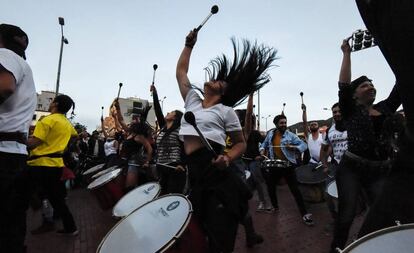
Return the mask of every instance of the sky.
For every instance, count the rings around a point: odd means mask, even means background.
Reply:
[[[28,34],[30,42],[26,53],[28,62],[32,68],[37,92],[45,90],[55,91],[61,34],[58,17],[65,17],[64,35],[70,43],[64,46],[60,85],[60,92],[71,96],[76,104],[76,121],[88,126],[88,131],[93,131],[100,122],[101,106],[105,106],[105,115],[108,107],[117,94],[119,82],[124,83],[120,97],[136,97],[151,100],[149,89],[153,74],[153,63],[158,65],[155,81],[160,98],[166,97],[163,103],[164,113],[177,109],[183,110],[184,103],[180,95],[175,76],[176,63],[184,45],[185,38],[189,31],[198,26],[210,12],[211,6],[219,5],[219,12],[211,17],[199,33],[190,63],[189,78],[192,83],[202,88],[205,78],[204,69],[210,60],[223,53],[232,57],[230,38],[255,40],[277,49],[279,58],[269,73],[272,79],[260,92],[261,130],[268,128],[273,127],[272,120],[275,115],[280,114],[284,102],[289,125],[301,121],[301,101],[299,93],[304,91],[304,101],[307,107],[308,119],[328,119],[331,115],[330,108],[337,100],[337,84],[342,54],[340,47],[342,41],[356,30],[365,28],[354,1],[346,0],[249,0],[220,0],[216,1],[172,0],[75,0],[69,1],[53,0],[1,0],[1,10],[0,22],[19,26]],[[378,48],[374,47],[352,54],[352,77],[366,75],[372,79],[377,89],[377,101],[387,97],[395,81],[394,76]],[[256,113],[259,105],[255,95]],[[245,108],[245,104],[238,108]]]

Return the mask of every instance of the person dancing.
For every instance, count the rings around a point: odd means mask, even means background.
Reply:
[[[187,35],[185,45],[177,63],[176,76],[181,95],[185,102],[185,109],[194,113],[196,122],[200,130],[216,151],[217,157],[204,146],[193,126],[183,120],[181,125],[180,134],[184,140],[184,147],[187,158],[191,191],[190,196],[195,214],[204,226],[209,238],[210,252],[229,252],[233,251],[238,224],[245,216],[247,209],[247,201],[252,195],[238,176],[226,169],[232,161],[240,157],[245,150],[246,146],[239,120],[232,107],[236,106],[241,102],[251,93],[263,87],[270,79],[266,72],[276,58],[276,50],[263,46],[244,41],[241,53],[239,53],[235,40],[232,40],[235,55],[233,63],[229,62],[225,55],[214,60],[210,64],[212,75],[204,85],[204,90],[199,89],[204,95],[204,99],[200,98],[187,76],[191,54],[197,39],[197,31],[193,30]],[[225,144],[225,139],[228,134],[234,144],[225,156],[221,154]]]
[[[334,236],[331,247],[331,252],[335,252],[336,247],[343,249],[346,243],[351,225],[354,218],[358,199],[361,189],[365,191],[367,199],[368,205],[372,205],[381,192],[386,175],[389,173],[391,153],[390,151],[391,145],[385,137],[389,135],[384,130],[384,124],[389,117],[393,115],[401,103],[399,93],[396,87],[392,90],[388,98],[374,105],[376,94],[376,90],[371,80],[367,76],[362,76],[356,79],[351,82],[351,49],[347,40],[344,40],[341,46],[343,56],[339,78],[339,103],[343,119],[348,135],[348,149],[344,154],[340,162],[336,176],[336,180],[338,191],[338,217],[336,221]]]
[[[184,149],[183,144],[179,139],[179,130],[183,113],[181,111],[177,110],[170,112],[164,117],[159,101],[157,91],[154,85],[152,85],[151,89],[153,97],[153,103],[155,112],[160,129],[160,131],[156,139],[157,157],[157,170],[160,174],[160,182],[162,194],[171,193],[183,193],[186,181],[186,175],[184,166]],[[166,164],[177,167],[175,169],[169,168],[159,164]]]

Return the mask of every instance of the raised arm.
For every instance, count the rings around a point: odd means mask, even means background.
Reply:
[[[176,76],[180,91],[183,100],[185,100],[187,94],[190,89],[190,82],[187,75],[189,67],[190,58],[191,56],[192,50],[197,40],[197,31],[193,30],[187,35],[186,39],[185,46],[181,54],[177,63],[176,74]]]
[[[114,103],[116,110],[116,114],[115,121],[118,121],[119,125],[121,126],[123,130],[127,132],[128,131],[128,127],[125,122],[123,118],[119,103],[119,101],[117,100],[115,100]]]
[[[339,78],[339,82],[349,84],[351,81],[351,48],[349,44],[348,40],[343,40],[341,47],[342,53],[343,51],[343,56],[341,66]]]
[[[252,123],[253,105],[253,94],[252,92],[249,96],[247,106],[245,118],[244,135],[245,139],[247,140],[252,130]]]
[[[153,86],[152,84],[150,89],[152,93],[153,97],[153,102],[155,113],[159,127],[160,127],[161,130],[165,125],[166,124],[162,110],[160,105],[158,96],[157,91],[154,85]]]

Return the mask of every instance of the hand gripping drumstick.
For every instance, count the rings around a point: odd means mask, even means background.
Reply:
[[[217,13],[219,9],[217,5],[213,5],[215,6],[212,6],[210,13],[208,15],[200,25],[195,29],[197,33],[202,27],[208,20],[212,15]]]
[[[213,154],[216,159],[218,155],[217,154],[213,149],[210,144],[201,132],[197,126],[194,114],[190,111],[189,111],[184,114],[184,119],[190,124],[194,127],[200,138],[202,142],[209,151],[213,153]]]
[[[119,87],[117,97],[116,101],[117,100],[118,100],[120,95],[121,87],[124,85],[121,83],[119,83]]]
[[[154,85],[155,79],[155,74],[158,67],[158,65],[156,64],[153,65],[153,71],[154,69],[153,74],[152,85]]]

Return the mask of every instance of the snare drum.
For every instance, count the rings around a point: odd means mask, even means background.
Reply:
[[[83,172],[82,175],[84,179],[87,184],[91,183],[93,180],[91,178],[93,175],[101,170],[102,170],[105,165],[105,163],[101,163],[103,164],[99,164]]]
[[[379,230],[369,234],[363,237],[352,243],[347,247],[343,250],[337,252],[346,253],[369,253],[373,252],[378,253],[412,253],[414,246],[414,223],[410,223],[412,224],[399,225]]]
[[[120,199],[113,209],[112,215],[117,218],[122,218],[128,215],[136,209],[147,203],[152,200],[158,197],[161,191],[160,183],[155,182],[152,182],[142,185],[131,191]]]
[[[87,188],[89,190],[95,195],[101,208],[104,210],[106,210],[113,207],[124,194],[123,188],[124,188],[125,179],[121,172],[121,169],[117,169],[109,172],[99,177],[89,184]]]
[[[261,164],[262,168],[287,168],[289,166],[289,162],[287,161],[282,160],[278,159],[265,159],[267,160],[263,160]]]
[[[179,253],[190,252],[207,252],[207,246],[205,237],[197,223],[193,221],[192,212],[192,206],[190,202],[184,195],[176,194],[168,194],[145,204],[131,213],[115,225],[111,230],[104,238],[98,247],[97,253],[110,253],[117,252],[130,253],[175,252]]]

